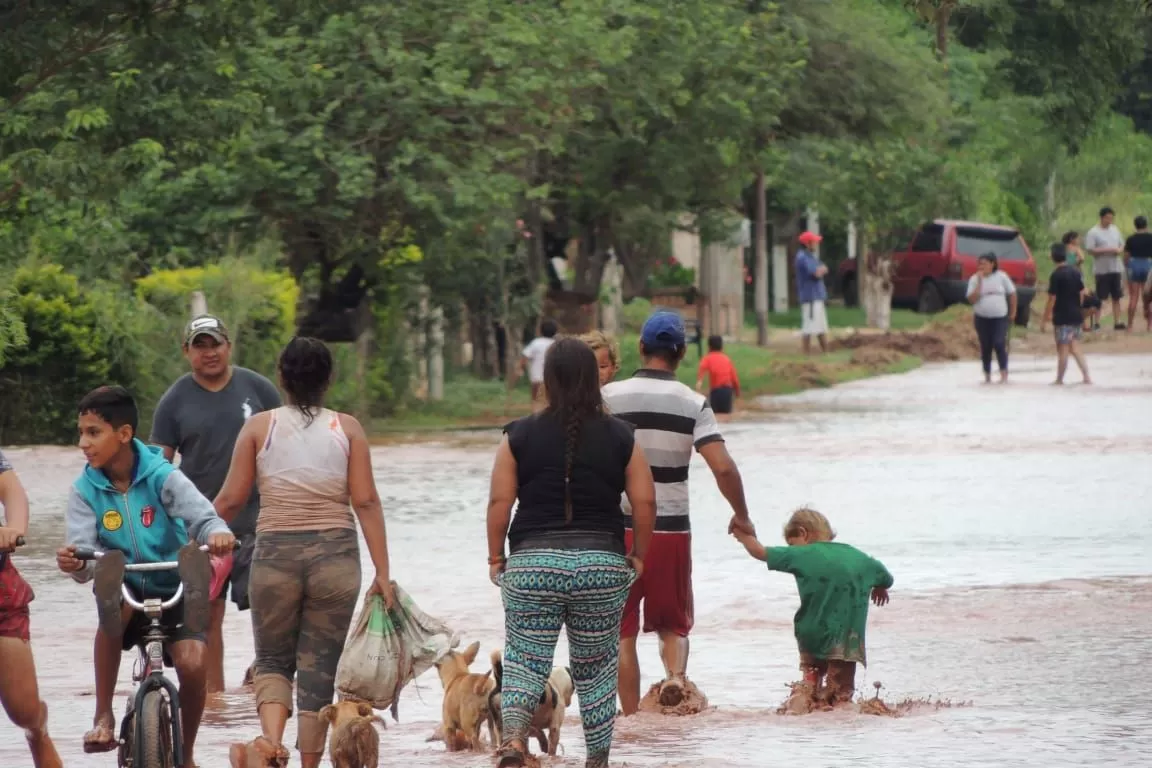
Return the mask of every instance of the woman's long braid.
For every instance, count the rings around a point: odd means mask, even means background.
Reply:
[[[565,524],[570,524],[573,519],[573,513],[571,495],[571,485],[572,471],[583,420],[578,412],[571,412],[568,417],[566,428],[565,471]]]

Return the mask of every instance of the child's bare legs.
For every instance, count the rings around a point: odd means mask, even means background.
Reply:
[[[1064,382],[1064,378],[1068,364],[1069,350],[1069,345],[1065,344],[1057,344],[1057,350],[1058,366],[1056,379],[1054,383],[1061,386]]]
[[[1085,359],[1078,341],[1073,341],[1068,345],[1064,364],[1066,369],[1067,363],[1067,354],[1070,354],[1075,360],[1082,375],[1084,384],[1092,384]]]
[[[828,703],[833,706],[851,702],[855,691],[856,664],[852,662],[840,661],[828,661],[827,666],[826,686]]]
[[[62,768],[63,764],[47,731],[48,714],[46,705],[40,699],[34,661],[29,643],[21,638],[9,637],[0,637],[0,701],[13,724],[25,731],[35,768]]]
[[[95,696],[95,713],[93,721],[93,728],[84,735],[84,751],[89,753],[110,751],[117,748],[116,720],[113,708],[113,698],[119,671],[122,649],[122,633],[115,636],[108,635],[102,629],[98,629],[95,636],[93,653],[96,689]],[[133,614],[133,609],[126,604],[121,606],[121,628],[126,627]]]
[[[194,746],[205,705],[206,693],[206,670],[205,665],[206,645],[203,641],[195,639],[185,639],[172,643],[170,651],[179,682],[179,697],[185,767],[194,765]]]

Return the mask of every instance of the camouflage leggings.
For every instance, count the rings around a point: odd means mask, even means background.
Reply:
[[[257,705],[273,700],[292,709],[291,702],[281,700],[290,696],[291,683],[297,675],[296,705],[300,713],[314,713],[333,701],[335,673],[357,602],[361,580],[359,551],[356,530],[333,529],[318,531],[258,533],[250,577],[250,598],[256,650],[255,670]],[[286,694],[284,684],[260,685],[260,677],[274,676],[287,682]]]

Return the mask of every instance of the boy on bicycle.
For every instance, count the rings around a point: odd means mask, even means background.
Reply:
[[[18,544],[18,539],[27,533],[29,513],[28,497],[15,471],[0,451],[0,504],[3,508],[4,518],[0,528],[0,667],[5,671],[0,677],[0,702],[14,725],[24,730],[35,768],[62,768],[63,764],[47,731],[47,707],[40,698],[34,660],[30,645],[29,603],[34,599],[33,591],[12,563],[9,555]]]
[[[139,645],[149,626],[147,617],[122,604],[121,583],[127,584],[137,600],[172,597],[183,580],[184,600],[162,614],[161,622],[168,640],[165,651],[178,675],[185,766],[193,766],[194,744],[205,702],[205,632],[208,621],[211,569],[208,554],[189,544],[189,540],[208,545],[212,554],[231,554],[235,538],[211,504],[182,472],[167,461],[159,447],[147,446],[136,437],[138,410],[132,395],[122,387],[108,386],[91,391],[78,405],[79,446],[89,463],[72,486],[66,510],[67,544],[57,552],[58,568],[81,584],[93,579],[100,624],[94,644],[96,707],[94,726],[84,737],[84,752],[114,751],[118,744],[112,702],[122,652]],[[124,572],[125,563],[180,561],[180,571]],[[78,547],[101,549],[107,553],[94,568],[74,556]]]

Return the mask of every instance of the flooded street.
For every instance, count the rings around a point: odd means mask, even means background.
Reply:
[[[1012,385],[983,387],[976,362],[932,365],[903,376],[878,378],[769,401],[769,420],[729,425],[727,442],[742,471],[753,518],[765,543],[781,544],[780,527],[794,507],[808,503],[828,515],[839,537],[883,561],[896,578],[889,606],[870,609],[867,669],[857,673],[861,689],[882,680],[885,698],[942,697],[972,706],[921,709],[898,719],[843,713],[788,717],[774,714],[799,672],[790,619],[799,603],[792,577],[768,572],[724,532],[730,513],[701,459],[691,467],[697,616],[689,672],[715,708],[692,718],[635,717],[618,724],[612,764],[651,766],[805,765],[916,768],[927,766],[1135,766],[1152,764],[1152,709],[1145,666],[1152,651],[1152,416],[1152,356],[1095,356],[1088,360],[1096,386],[1052,388],[1054,361],[1015,357]],[[374,449],[374,464],[388,520],[393,576],[425,610],[454,624],[465,644],[478,639],[483,649],[474,671],[487,670],[487,654],[503,642],[500,594],[487,580],[484,514],[495,431],[442,444],[400,445]],[[93,716],[91,646],[97,615],[90,591],[55,571],[52,553],[63,536],[63,501],[83,459],[75,448],[5,449],[27,485],[34,509],[30,544],[15,560],[38,593],[32,612],[33,645],[54,735],[68,768],[115,766],[115,754],[83,755],[80,741]],[[230,609],[225,626],[229,693],[211,705],[197,746],[200,768],[227,767],[227,744],[259,733],[251,696],[238,690],[252,651],[249,617]],[[479,767],[493,764],[484,755],[447,755],[441,743],[425,743],[439,719],[442,692],[433,672],[405,690],[395,722],[381,736],[381,765]],[[583,743],[574,699],[554,765],[583,766]],[[22,739],[6,719],[0,722],[0,767],[29,765]],[[655,639],[640,639],[645,687],[660,677]],[[116,715],[130,689],[131,655],[124,656]],[[373,571],[363,548],[365,584]],[[562,640],[557,663],[566,663],[567,649]]]

